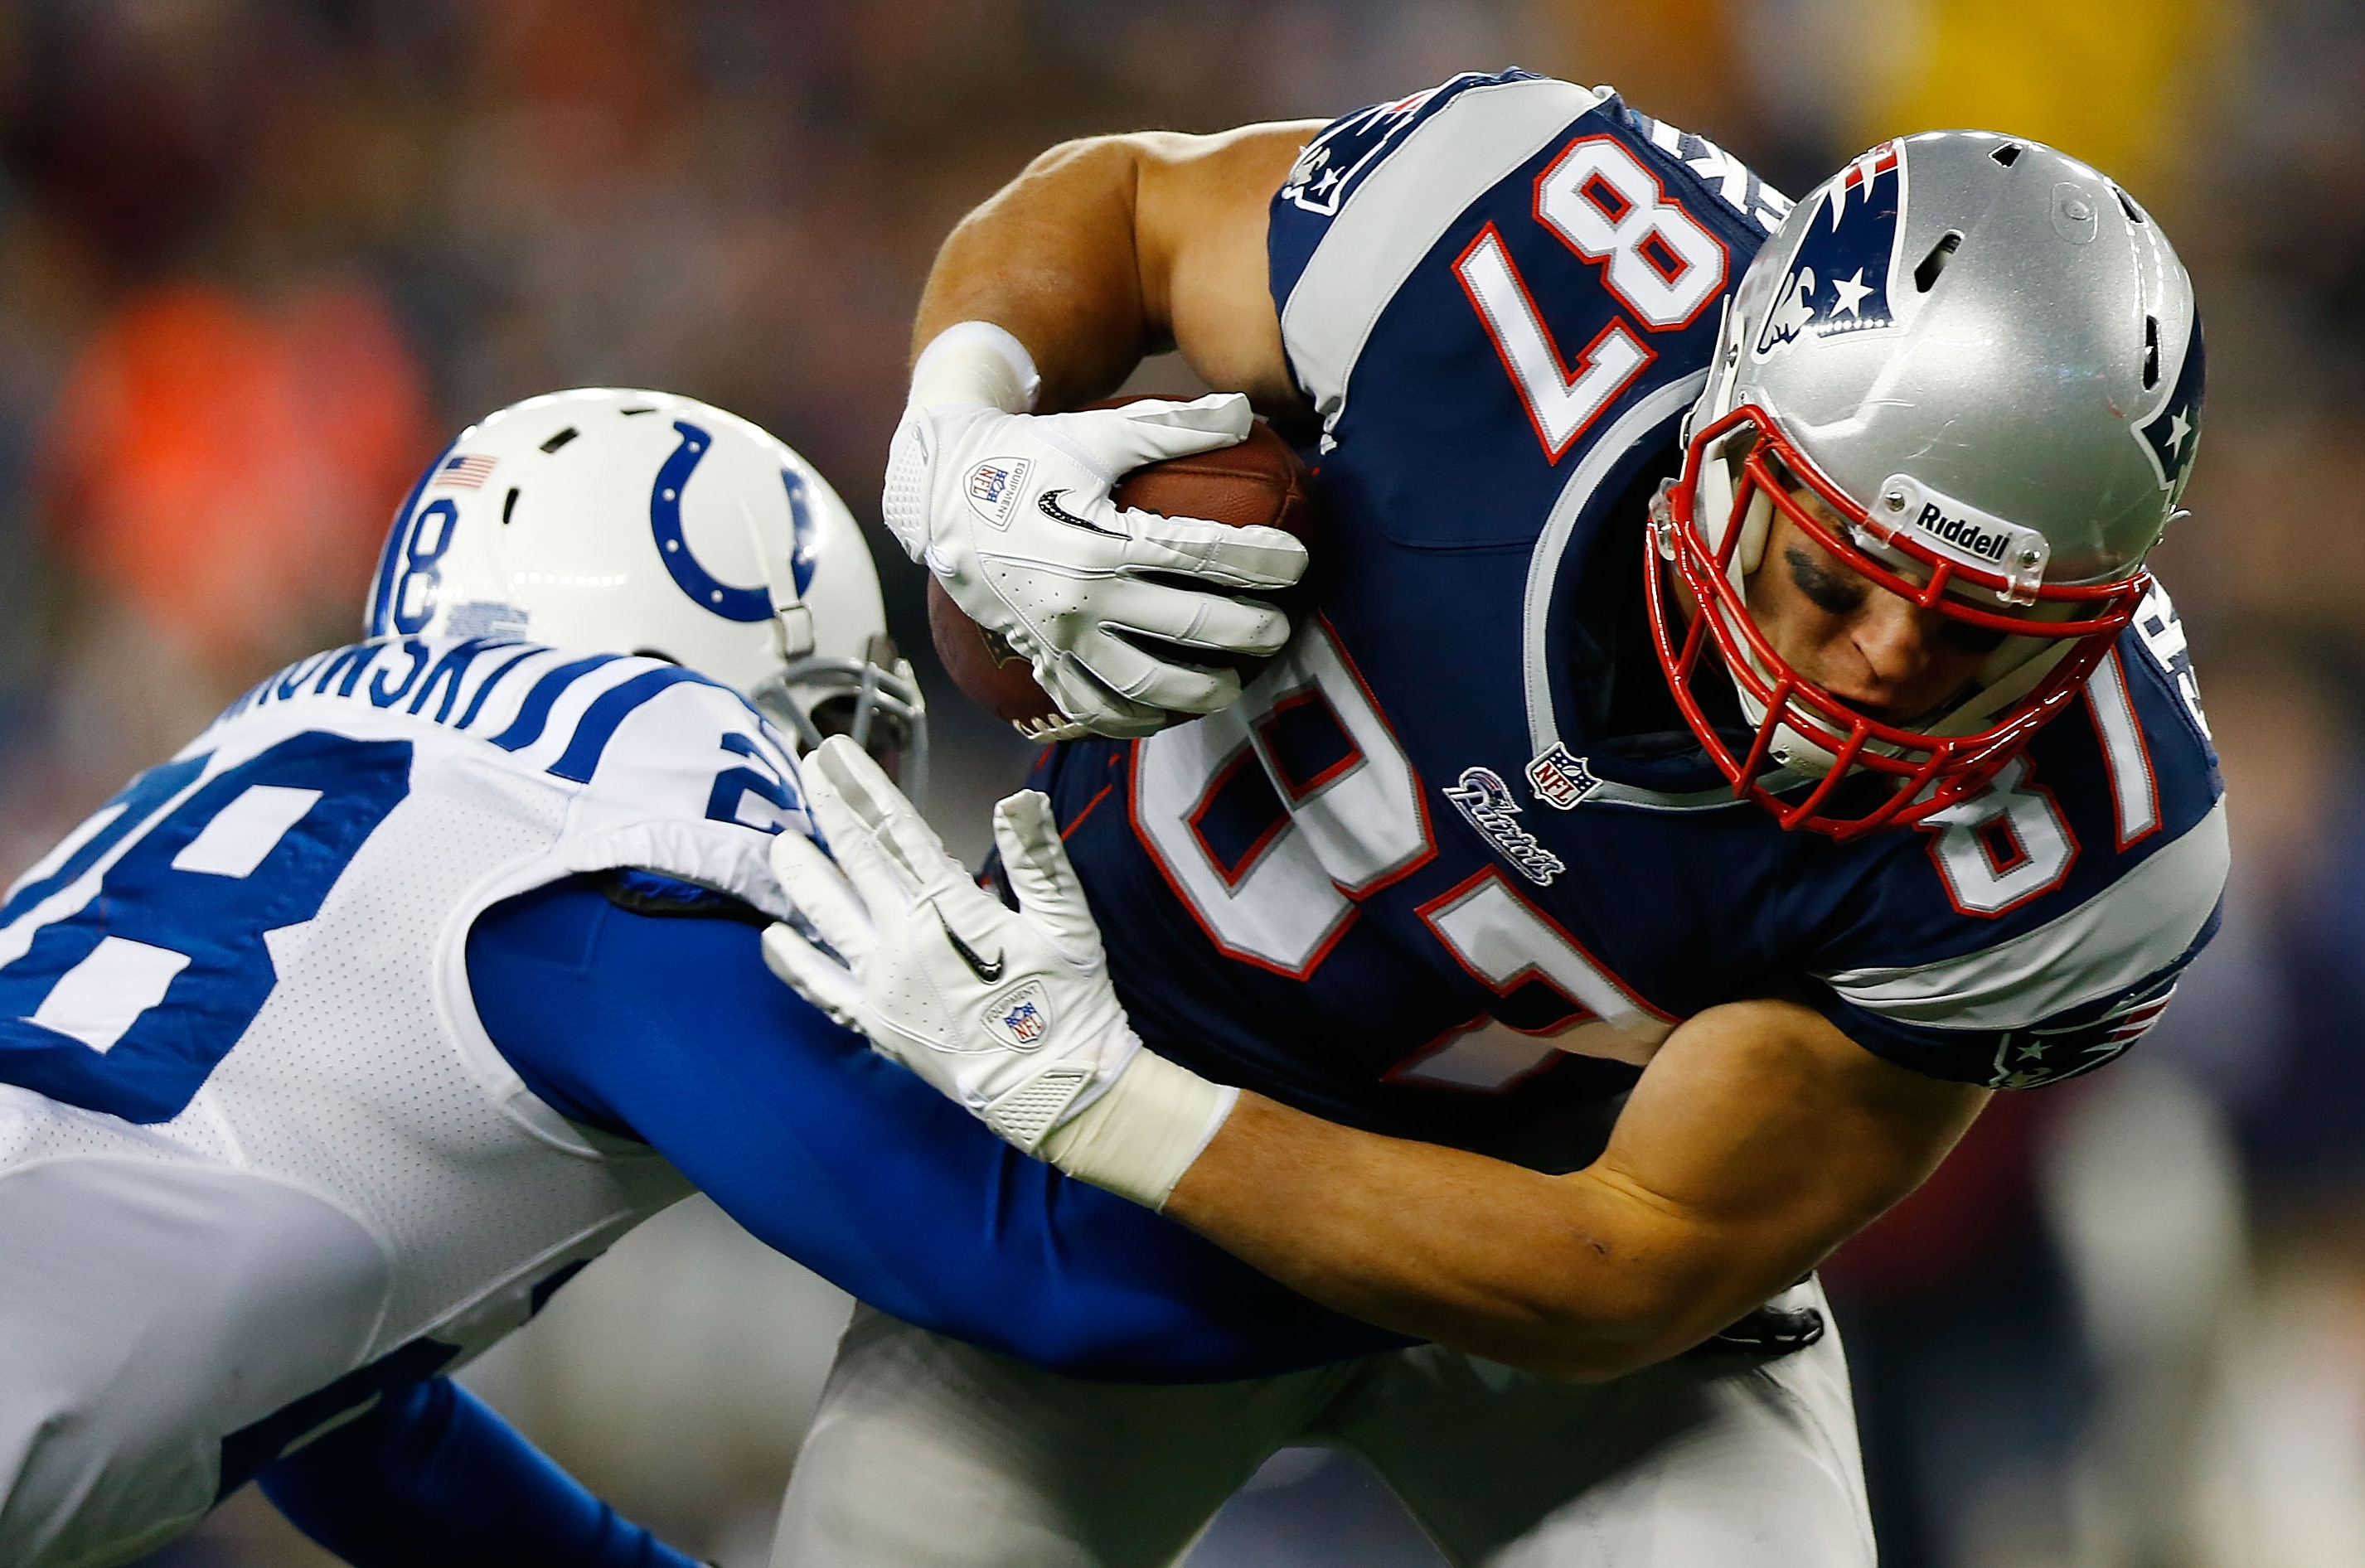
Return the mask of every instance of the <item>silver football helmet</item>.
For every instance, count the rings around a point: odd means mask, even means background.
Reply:
[[[835,492],[798,454],[754,423],[691,398],[651,391],[588,387],[528,398],[469,426],[431,466],[396,519],[367,601],[366,633],[515,637],[574,650],[656,655],[734,687],[789,733],[801,752],[833,733],[847,733],[918,798],[925,786],[925,708],[911,669],[887,636],[876,572],[858,525]]]
[[[1865,153],[1795,207],[1729,302],[1707,388],[1688,420],[1685,470],[1653,506],[1653,537],[1698,609],[1687,624],[1650,573],[1653,633],[1676,698],[1709,754],[1735,784],[1784,820],[1840,837],[1924,819],[1977,791],[2077,692],[2149,588],[2143,563],[2173,515],[2192,464],[2204,380],[2202,336],[2190,280],[2160,230],[2126,193],[2092,168],[2034,142],[1981,131],[1939,131],[1888,142]],[[1923,608],[2004,635],[1967,689],[1907,726],[1877,722],[1805,678],[1775,651],[1746,611],[1745,590],[1777,510],[1866,578]],[[1736,686],[1754,738],[1742,749],[1716,732],[1691,689],[1711,644]],[[1870,809],[1845,815],[1828,809],[1844,777],[1882,774],[1893,787]],[[1820,495],[1846,522],[1833,529],[1792,491]]]

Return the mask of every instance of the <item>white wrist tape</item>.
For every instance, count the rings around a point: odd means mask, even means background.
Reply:
[[[1067,1173],[1152,1209],[1162,1209],[1176,1184],[1214,1137],[1238,1101],[1238,1089],[1210,1081],[1143,1048],[1090,1107],[1051,1132],[1037,1152]]]
[[[932,340],[914,365],[907,406],[924,409],[982,404],[1010,414],[1031,412],[1040,387],[1040,376],[1028,351],[1010,331],[990,322],[971,320],[950,326]]]

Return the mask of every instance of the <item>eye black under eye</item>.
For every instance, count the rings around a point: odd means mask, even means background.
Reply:
[[[1840,578],[1826,570],[1802,549],[1792,545],[1785,554],[1795,586],[1817,607],[1831,615],[1849,615],[1862,607],[1866,599],[1866,586]]]

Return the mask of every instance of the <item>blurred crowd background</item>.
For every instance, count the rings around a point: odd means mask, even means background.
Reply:
[[[1979,124],[2049,140],[2115,174],[2161,218],[2196,274],[2214,376],[2197,481],[2157,564],[2183,611],[2233,794],[2237,861],[2223,934],[2135,1058],[2076,1086],[2001,1100],[1936,1182],[1835,1261],[1889,1568],[2355,1568],[2365,1544],[2365,827],[2356,756],[2365,699],[2365,531],[2349,467],[2365,442],[2365,21],[2354,0],[6,0],[0,23],[0,858],[11,872],[268,668],[353,633],[373,548],[416,465],[467,420],[532,392],[602,382],[689,392],[755,417],[812,457],[873,523],[882,450],[901,401],[908,316],[936,241],[959,215],[1052,140],[1094,130],[1336,115],[1470,69],[1518,63],[1619,87],[1648,112],[1711,136],[1795,194],[1878,137]],[[476,1385],[620,1506],[729,1568],[762,1562],[772,1511],[846,1304],[695,1202],[641,1232],[474,1373]],[[1279,1455],[1196,1549],[1195,1568],[1437,1562],[1373,1480],[1345,1458]],[[964,709],[917,645],[938,722],[937,817],[963,847],[1026,753]],[[157,1561],[183,1568],[324,1562],[249,1495]],[[924,645],[918,578],[881,537],[891,622]]]

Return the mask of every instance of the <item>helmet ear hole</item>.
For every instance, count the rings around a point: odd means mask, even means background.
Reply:
[[[1917,292],[1927,295],[1942,274],[1949,259],[1961,245],[1964,236],[1959,230],[1949,230],[1942,235],[1914,271],[1913,279]]]

